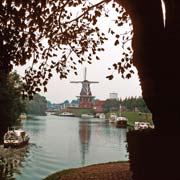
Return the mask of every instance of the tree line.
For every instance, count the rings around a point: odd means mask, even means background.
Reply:
[[[104,111],[106,112],[115,111],[119,111],[121,106],[121,110],[124,111],[139,111],[143,113],[150,113],[150,112],[145,102],[142,97],[130,97],[126,98],[124,100],[120,99],[121,100],[115,99],[107,99],[105,102],[104,107]]]
[[[127,110],[132,111],[139,110],[141,112],[146,113],[150,113],[150,112],[143,98],[141,97],[129,97],[127,98],[123,99],[125,100],[120,100],[121,105],[127,108]]]

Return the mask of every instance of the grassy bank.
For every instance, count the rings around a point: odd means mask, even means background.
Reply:
[[[152,125],[153,124],[152,119],[152,115],[149,113],[145,113],[131,112],[122,112],[121,114],[128,119],[128,125],[130,126],[134,126],[134,123],[137,121],[144,122],[148,122]]]
[[[152,115],[149,113],[141,113],[137,112],[123,111],[125,112],[121,112],[121,116],[123,116],[127,118],[128,120],[128,125],[130,126],[134,126],[134,124],[136,121],[145,122],[149,122],[152,126],[153,124],[152,119]],[[110,116],[110,113],[108,113],[106,114],[107,120]],[[116,113],[119,117],[120,115],[120,113],[118,112],[113,112]]]
[[[152,126],[153,124],[152,119],[152,115],[149,113],[141,113],[137,112],[123,111],[122,113],[121,111],[121,116],[123,116],[127,118],[128,120],[128,125],[130,126],[134,126],[134,124],[136,121],[145,122],[149,122]],[[80,117],[83,114],[94,114],[94,111],[91,109],[82,109],[76,108],[72,109],[74,108],[70,108],[66,111],[73,113],[76,117]],[[107,119],[109,119],[110,115],[110,113],[107,113],[106,116]],[[119,116],[120,116],[120,112],[113,112],[115,113]],[[63,112],[62,111],[57,113],[55,114],[57,115],[61,115],[59,114]]]

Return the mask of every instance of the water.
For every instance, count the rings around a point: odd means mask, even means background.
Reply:
[[[20,161],[15,165],[11,165],[14,163],[8,163],[10,164],[7,169],[6,175],[5,180],[40,180],[44,178],[50,174],[63,169],[79,167],[88,165],[92,164],[108,162],[113,161],[123,161],[128,160],[128,155],[126,145],[126,129],[121,129],[109,124],[105,120],[97,119],[84,119],[73,117],[61,117],[50,115],[43,117],[37,117],[24,121],[22,127],[27,131],[30,136],[30,144],[26,147],[19,149],[17,153],[13,153],[14,156],[19,153],[21,156]]]

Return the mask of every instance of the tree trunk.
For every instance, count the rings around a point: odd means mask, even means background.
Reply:
[[[0,68],[0,145],[2,142],[3,136],[7,129],[9,125],[8,120],[9,115],[8,114],[10,109],[9,108],[8,100],[6,99],[8,99],[7,94],[8,96],[7,90],[8,92],[7,81],[7,75],[4,70]]]
[[[128,135],[128,147],[130,154],[130,160],[133,173],[133,177],[135,180],[180,179],[180,175],[178,171],[178,163],[180,160],[180,141],[179,143],[180,135],[180,113],[179,109],[180,105],[179,70],[179,55],[180,33],[180,2],[177,0],[164,0],[166,7],[166,23],[164,28],[161,4],[161,0],[153,0],[149,1],[141,0],[130,0],[123,4],[126,10],[127,10],[131,17],[134,29],[133,45],[134,55],[134,65],[137,67],[142,89],[143,97],[153,116],[153,121],[155,125],[155,130],[142,132],[130,132]]]
[[[4,43],[1,41],[0,42],[0,77],[0,145],[2,142],[3,136],[7,129],[10,124],[10,120],[9,113],[11,109],[9,108],[11,107],[8,101],[8,78],[10,71],[10,64],[8,60],[8,56],[5,55],[4,51],[5,51],[2,44]],[[1,37],[0,37],[0,40],[4,39]]]

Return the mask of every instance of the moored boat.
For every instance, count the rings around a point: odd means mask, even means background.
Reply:
[[[105,114],[103,113],[97,113],[96,116],[96,118],[105,119]]]
[[[94,118],[94,115],[90,114],[81,114],[81,118]]]
[[[109,119],[109,123],[115,123],[115,122],[117,118],[117,117],[116,113],[111,113]]]
[[[8,130],[4,135],[4,146],[5,148],[10,147],[18,147],[22,146],[26,144],[28,144],[29,140],[30,139],[28,135],[25,131],[21,129],[17,129],[13,128],[14,129],[8,129]]]
[[[154,127],[149,124],[151,123],[145,122],[135,122],[134,129],[137,130],[141,130],[151,128],[152,128]]]
[[[73,117],[75,116],[73,113],[69,112],[63,112],[58,116],[62,116]]]
[[[116,127],[125,128],[127,127],[127,118],[122,116],[118,117],[116,119]]]

